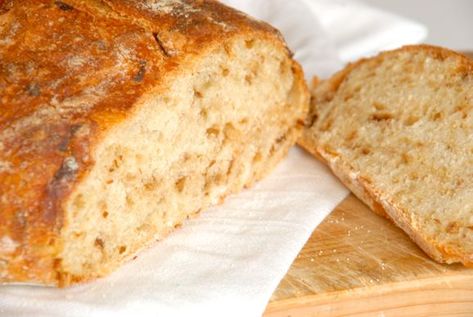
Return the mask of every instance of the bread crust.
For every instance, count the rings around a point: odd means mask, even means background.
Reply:
[[[62,1],[40,0],[8,0],[0,3],[0,129],[0,282],[25,282],[47,284],[61,284],[60,260],[57,256],[62,248],[60,233],[65,224],[63,214],[66,201],[94,164],[94,150],[110,129],[131,116],[140,102],[151,90],[155,93],[166,88],[166,84],[191,65],[194,60],[221,45],[225,46],[237,37],[254,37],[270,41],[291,55],[278,31],[216,1],[210,0],[137,1],[125,0],[68,0]],[[303,73],[294,61],[295,77],[303,85]]]
[[[310,125],[307,125],[302,137],[298,140],[298,144],[326,164],[341,181],[347,187],[374,212],[391,220],[408,234],[411,239],[431,257],[440,263],[455,263],[460,262],[467,266],[473,266],[473,255],[464,253],[459,249],[452,247],[447,249],[432,239],[423,235],[415,228],[415,224],[409,219],[409,214],[375,187],[368,178],[360,174],[350,163],[344,160],[337,150],[323,144],[319,144],[317,139],[310,133]],[[384,52],[375,57],[361,60],[348,66],[329,79],[317,84],[312,91],[312,106],[311,112],[316,114],[319,103],[332,99],[340,86],[357,67],[367,62],[380,61],[399,52],[412,52],[421,51],[426,52],[434,58],[443,60],[449,57],[457,57],[461,60],[458,70],[463,75],[473,75],[473,62],[469,57],[447,49],[428,45],[411,45],[392,51]],[[314,122],[314,118],[307,121]]]

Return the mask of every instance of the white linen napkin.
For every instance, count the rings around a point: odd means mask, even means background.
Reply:
[[[91,283],[66,289],[58,289],[28,286],[0,286],[0,316],[35,316],[39,317],[70,316],[114,316],[258,316],[262,314],[272,293],[313,230],[347,194],[347,190],[317,161],[298,148],[294,148],[274,173],[251,189],[231,197],[222,205],[203,212],[201,216],[186,223],[183,227],[149,249],[140,253],[138,258],[108,277]],[[393,16],[357,4],[317,0],[224,0],[228,3],[269,22],[281,29],[298,60],[303,64],[308,79],[315,74],[325,78],[342,66],[340,56],[346,59],[389,46],[382,34],[390,34],[393,45],[405,44],[405,31],[419,30],[419,26]],[[353,14],[358,22],[346,24],[340,17],[339,5],[343,7],[344,17]],[[422,39],[425,32],[407,40],[413,43]],[[366,25],[377,26],[373,31]],[[355,42],[350,34],[356,35]],[[323,26],[331,28],[324,31]]]
[[[381,50],[387,50],[396,48],[408,44],[418,43],[427,37],[427,30],[425,26],[408,20],[402,17],[370,7],[363,5],[360,1],[352,0],[302,0],[311,8],[337,50],[343,62],[349,62],[357,59],[375,54]]]

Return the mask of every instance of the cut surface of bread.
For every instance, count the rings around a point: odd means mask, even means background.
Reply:
[[[308,107],[309,95],[300,66],[295,62],[278,32],[269,26],[212,0],[131,1],[117,0],[25,1],[7,0],[0,4],[0,171],[0,283],[21,282],[64,286],[106,275],[146,246],[162,238],[187,218],[212,205],[220,203],[224,197],[247,187],[268,173],[283,158],[300,134]]]
[[[299,141],[302,146],[330,166],[332,170],[354,193],[377,213],[387,216],[405,231],[427,253],[437,261],[448,263],[460,262],[469,266],[473,264],[473,62],[467,57],[442,48],[422,45],[406,47],[363,60],[349,66],[331,78],[314,86],[311,109],[303,136]]]
[[[285,58],[281,53],[273,53],[274,46],[257,44],[250,50],[245,47],[245,42],[240,40],[230,47],[236,54],[230,61],[223,49],[218,49],[199,61],[189,73],[174,80],[165,92],[145,100],[139,112],[109,133],[96,150],[96,156],[100,158],[86,179],[78,186],[65,205],[66,226],[61,232],[64,245],[61,256],[63,270],[73,275],[105,274],[149,241],[161,238],[191,215],[212,204],[218,204],[224,196],[240,190],[266,174],[283,157],[298,136],[297,118],[302,118],[301,108],[295,110],[292,105],[300,105],[301,87],[294,87],[294,77],[289,65],[281,71],[280,67]],[[249,72],[254,72],[249,83],[246,78]],[[294,109],[295,114],[287,114]]]

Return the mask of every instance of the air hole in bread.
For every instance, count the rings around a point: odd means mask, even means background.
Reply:
[[[255,40],[253,39],[249,39],[251,40],[246,40],[245,43],[246,48],[251,49],[253,48],[255,44]]]
[[[223,130],[224,134],[225,137],[227,141],[234,141],[238,139],[240,135],[239,130],[235,128],[233,124],[231,123],[226,123]]]
[[[431,119],[433,121],[438,121],[442,120],[443,117],[443,113],[441,112],[434,112],[436,113],[432,114]]]
[[[248,118],[244,118],[240,120],[239,123],[241,125],[247,125],[249,121],[249,120]]]
[[[178,192],[181,193],[183,192],[186,184],[186,177],[182,177],[176,181],[175,186]]]
[[[206,130],[207,136],[212,137],[217,137],[220,133],[220,129],[218,125],[215,125],[211,127]]]
[[[285,74],[288,71],[287,62],[288,61],[284,60],[280,62],[280,67],[279,65],[280,71],[281,74]]]
[[[132,197],[131,196],[127,194],[126,197],[126,204],[127,208],[130,208],[134,206],[134,201]]]
[[[229,45],[227,44],[229,43],[224,43],[223,45],[224,51],[227,56],[231,58],[233,55],[233,48]]]
[[[402,153],[401,158],[401,162],[406,165],[411,163],[412,159],[412,157],[407,153]]]
[[[247,74],[245,77],[245,81],[248,85],[252,85],[253,83],[253,76],[251,74]]]
[[[115,172],[120,166],[121,162],[120,157],[117,157],[113,159],[112,164],[111,162],[109,169],[107,170],[111,173]]]
[[[262,152],[256,152],[253,158],[253,162],[256,163],[260,162],[261,161],[263,157],[261,153]]]
[[[127,247],[123,245],[124,246],[120,246],[119,249],[119,254],[122,254],[126,252],[127,248]]]
[[[352,141],[356,139],[358,135],[358,134],[357,130],[352,130],[354,131],[349,132],[346,137],[346,141]]]
[[[458,233],[460,228],[459,229],[459,224],[456,222],[451,222],[447,225],[446,230],[448,233],[452,233],[456,234]]]
[[[198,91],[199,90],[194,89],[194,96],[197,98],[203,98],[203,96],[202,92]]]
[[[287,135],[285,134],[283,135],[282,135],[277,139],[276,140],[273,144],[270,150],[270,155],[274,154],[281,146],[286,140],[287,139]]]
[[[80,209],[84,208],[85,204],[85,200],[83,195],[81,194],[80,194],[76,196],[73,201],[73,207],[76,209]]]
[[[137,179],[138,176],[134,173],[126,173],[125,178],[125,179],[127,182],[131,182]]]
[[[418,122],[420,119],[419,117],[414,115],[410,115],[410,117],[409,115],[405,122],[406,126],[411,126]]]
[[[415,181],[419,179],[419,174],[416,172],[414,171],[409,174],[409,178],[411,181]]]
[[[208,112],[207,109],[201,109],[199,113],[200,116],[204,121],[207,120],[208,116]]]
[[[223,77],[227,77],[230,73],[230,70],[227,68],[222,66],[222,75]]]
[[[203,96],[204,93],[202,92],[209,90],[213,85],[214,84],[212,80],[209,80],[207,81],[203,84],[202,85],[199,90]]]
[[[74,238],[77,239],[81,239],[85,234],[84,232],[74,232],[73,235]]]
[[[344,101],[346,102],[353,98],[354,96],[354,94],[352,93],[347,93],[344,97]]]
[[[384,103],[379,102],[375,102],[374,101],[373,106],[376,110],[381,111],[386,109],[386,105],[382,104]]]
[[[226,174],[228,175],[226,176],[230,176],[232,173],[235,167],[235,160],[231,160],[228,166]]]
[[[466,118],[468,115],[470,106],[467,104],[461,104],[457,106],[456,106],[454,110],[454,113],[461,113],[462,115],[462,119],[466,119]]]
[[[152,178],[150,179],[149,179],[143,184],[143,188],[147,191],[152,191],[156,189],[159,185],[156,179]]]
[[[370,116],[370,120],[375,121],[385,121],[390,120],[394,118],[393,114],[388,112],[376,112]]]
[[[251,67],[251,72],[250,72],[253,77],[254,78],[258,77],[258,76],[260,69],[262,63],[253,63]]]
[[[323,124],[322,128],[321,126],[321,131],[327,132],[326,131],[330,130],[333,124],[333,118],[328,118]]]
[[[97,237],[94,242],[94,246],[96,246],[98,248],[103,249],[104,247],[104,241],[102,239]]]

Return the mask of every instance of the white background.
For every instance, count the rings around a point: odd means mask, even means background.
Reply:
[[[473,50],[473,1],[469,0],[360,0],[362,2],[378,8],[392,12],[417,21],[427,26],[429,30],[429,36],[426,42],[432,44],[448,47],[457,50]]]

